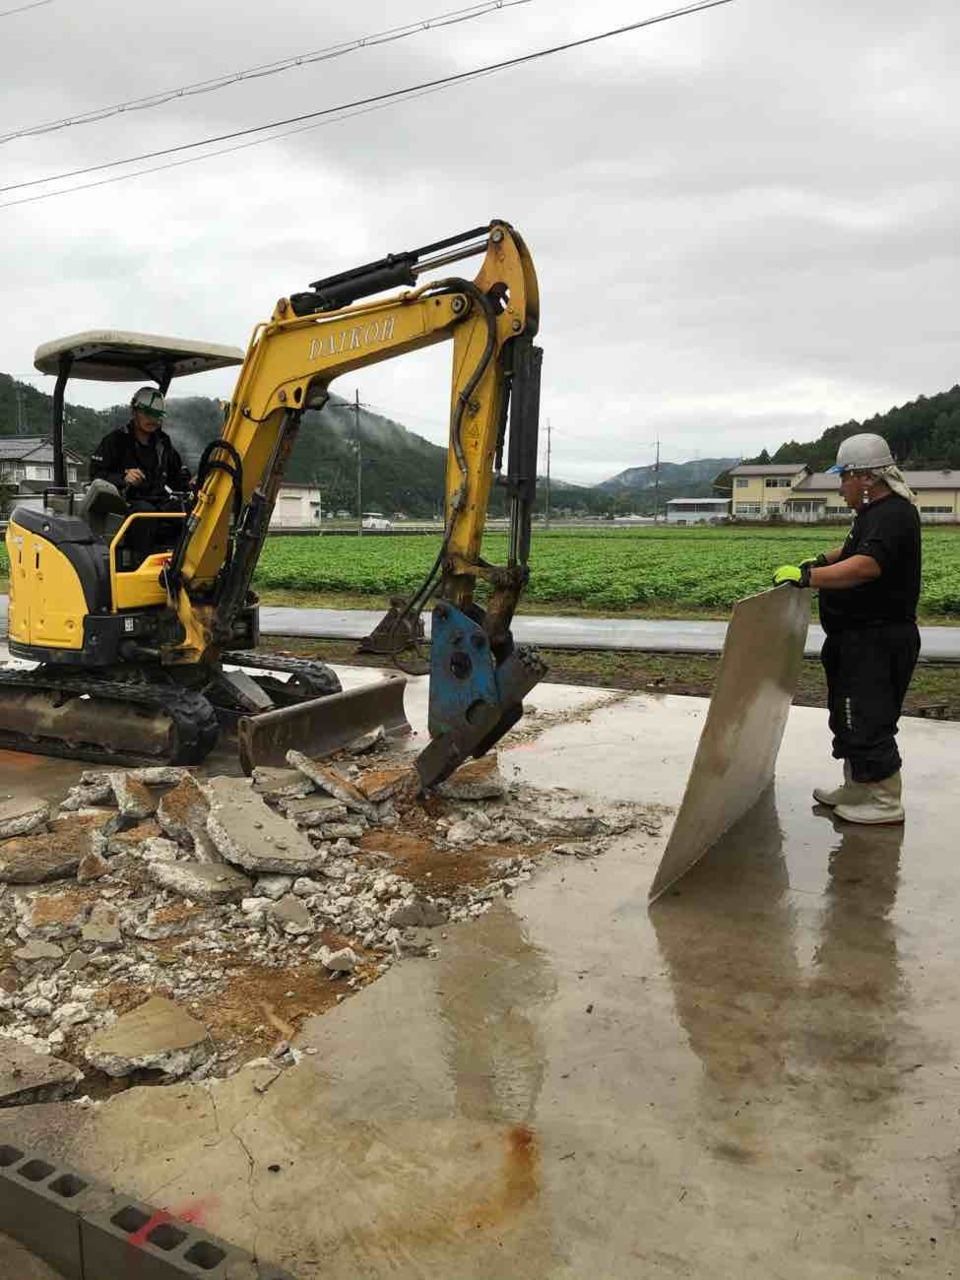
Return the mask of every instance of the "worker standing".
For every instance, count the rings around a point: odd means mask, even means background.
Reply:
[[[844,761],[844,783],[835,789],[815,788],[814,799],[832,808],[840,819],[857,823],[874,824],[903,822],[901,759],[896,742],[898,719],[921,646],[916,620],[921,574],[920,522],[913,495],[893,459],[887,442],[879,435],[861,432],[846,439],[840,446],[833,471],[839,474],[841,495],[855,513],[850,533],[842,546],[796,565],[783,565],[774,573],[773,583],[816,588],[819,592],[819,613],[826,638],[820,655],[827,677],[829,722],[833,737],[833,756]]]

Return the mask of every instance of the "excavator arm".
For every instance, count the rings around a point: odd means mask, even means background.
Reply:
[[[204,451],[197,499],[164,575],[170,605],[179,622],[180,639],[168,661],[209,662],[233,646],[281,480],[305,410],[322,407],[336,377],[449,339],[453,358],[445,524],[438,556],[424,582],[402,609],[398,623],[419,613],[434,595],[429,724],[432,742],[417,761],[423,786],[436,784],[468,756],[482,754],[521,716],[523,698],[546,670],[534,651],[513,644],[509,623],[526,580],[536,476],[540,351],[534,344],[540,304],[533,264],[520,236],[504,221],[313,283],[310,290],[279,301],[270,320],[254,331],[220,438]],[[510,528],[507,563],[496,567],[482,559],[481,546],[491,490],[495,478],[509,490]],[[445,276],[418,283],[424,273],[482,253],[484,259],[474,280]],[[478,579],[489,585],[486,610],[473,599]],[[380,300],[362,300],[399,284],[407,290]]]

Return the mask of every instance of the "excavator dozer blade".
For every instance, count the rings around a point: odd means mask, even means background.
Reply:
[[[403,706],[406,678],[400,675],[392,675],[359,688],[305,701],[291,706],[240,718],[237,725],[238,748],[241,766],[248,776],[256,766],[280,766],[285,763],[287,751],[293,749],[314,758],[332,754],[348,746],[360,736],[381,726],[388,736],[402,736],[412,731]]]

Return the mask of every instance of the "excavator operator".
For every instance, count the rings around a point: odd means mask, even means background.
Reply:
[[[133,512],[177,511],[183,508],[172,494],[189,488],[190,475],[172,441],[162,427],[165,410],[164,396],[157,388],[145,386],[138,389],[131,400],[131,418],[125,427],[112,431],[102,439],[90,460],[90,480],[101,479],[113,484],[124,497]]]

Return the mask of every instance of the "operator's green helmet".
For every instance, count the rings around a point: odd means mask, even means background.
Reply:
[[[849,437],[841,443],[838,450],[836,464],[828,471],[840,474],[849,471],[874,472],[894,465],[894,460],[888,444],[882,436],[872,433],[858,433]]]
[[[145,414],[149,417],[162,420],[165,412],[165,403],[163,393],[154,387],[144,386],[136,391],[131,401],[131,407]]]

